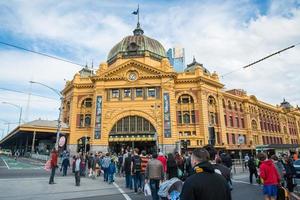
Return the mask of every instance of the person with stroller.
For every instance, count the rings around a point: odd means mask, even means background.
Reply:
[[[180,195],[180,200],[231,200],[231,193],[227,182],[224,177],[217,173],[216,174],[213,165],[209,161],[210,157],[208,151],[203,148],[196,148],[193,152],[191,158],[191,162],[194,170],[194,174],[187,178],[183,186],[182,191]]]

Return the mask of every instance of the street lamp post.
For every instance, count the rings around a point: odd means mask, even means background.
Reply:
[[[4,104],[10,105],[15,107],[19,109],[20,109],[19,120],[19,126],[21,124],[22,114],[22,107],[16,104],[15,104],[8,102],[1,102]]]
[[[31,83],[38,84],[48,88],[49,89],[55,92],[60,98],[61,103],[59,109],[59,114],[57,128],[57,133],[56,138],[55,149],[58,150],[58,146],[59,138],[61,130],[61,118],[63,106],[63,96],[60,91],[57,90],[45,84],[39,82],[31,81],[29,82]]]

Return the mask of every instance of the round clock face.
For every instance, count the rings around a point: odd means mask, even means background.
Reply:
[[[137,80],[137,74],[133,72],[130,73],[128,79],[129,77],[129,80],[133,81]]]

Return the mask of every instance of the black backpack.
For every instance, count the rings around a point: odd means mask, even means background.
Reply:
[[[140,172],[141,170],[141,160],[140,156],[137,155],[133,157],[133,171],[136,172]]]

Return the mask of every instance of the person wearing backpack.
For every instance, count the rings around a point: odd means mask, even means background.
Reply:
[[[141,159],[138,153],[139,153],[139,149],[136,148],[134,151],[134,154],[132,158],[131,165],[131,169],[132,175],[134,182],[134,189],[135,193],[140,192],[142,192],[142,185],[141,180],[142,182],[141,169]]]
[[[110,153],[106,153],[106,155],[102,160],[102,168],[104,172],[104,181],[107,182],[108,182],[108,174],[109,176],[108,172],[109,166],[111,162]]]

